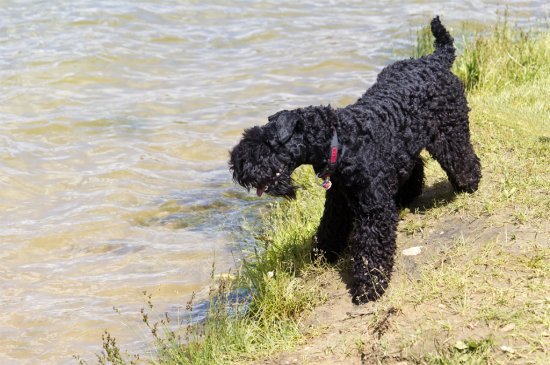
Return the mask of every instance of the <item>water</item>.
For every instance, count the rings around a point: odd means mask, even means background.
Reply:
[[[321,104],[344,105],[355,100],[373,80],[382,65],[408,54],[414,38],[410,29],[426,24],[434,13],[443,15],[444,23],[457,31],[465,19],[475,25],[495,21],[499,1],[338,1],[206,1],[53,1],[0,1],[0,307],[0,364],[73,364],[72,353],[91,359],[100,350],[101,334],[106,328],[130,349],[147,349],[146,333],[138,313],[144,302],[142,291],[150,292],[159,311],[179,312],[194,290],[199,298],[205,298],[215,256],[217,272],[230,268],[246,243],[238,232],[252,221],[262,202],[233,185],[227,167],[228,150],[237,142],[243,128],[265,122],[267,116],[283,108]],[[548,16],[550,6],[544,1],[507,1],[511,16],[523,26],[533,25]]]

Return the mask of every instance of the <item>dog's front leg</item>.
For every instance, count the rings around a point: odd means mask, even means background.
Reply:
[[[336,263],[343,250],[347,247],[348,241],[353,224],[353,216],[347,202],[347,198],[344,194],[338,181],[334,180],[331,187],[326,193],[326,197],[323,215],[320,222],[315,239],[315,244],[313,248],[313,258],[320,256],[324,256],[329,263]]]
[[[396,230],[398,219],[397,209],[391,195],[388,195],[388,199],[383,201],[374,201],[366,199],[358,203],[355,230],[351,239],[350,245],[353,261],[352,269],[354,280],[352,289],[353,303],[359,304],[378,299],[385,291],[389,283],[393,266],[396,247]]]

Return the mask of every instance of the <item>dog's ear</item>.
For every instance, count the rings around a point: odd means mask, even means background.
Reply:
[[[277,142],[281,144],[285,143],[290,139],[293,134],[299,119],[298,115],[292,111],[283,110],[269,117],[268,118],[268,123],[265,127],[266,137],[274,142],[272,138],[276,138]]]

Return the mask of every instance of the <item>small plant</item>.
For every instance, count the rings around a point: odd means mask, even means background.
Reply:
[[[122,353],[120,348],[115,339],[108,331],[105,331],[102,336],[102,346],[103,352],[96,355],[97,359],[97,363],[101,365],[136,365],[141,363],[139,355],[124,353]],[[79,356],[74,354],[73,358],[77,361],[79,365],[88,365],[88,363]]]
[[[494,344],[492,338],[484,338],[486,339],[458,341],[452,346],[445,348],[441,347],[436,355],[428,355],[426,359],[427,363],[433,365],[478,365],[486,364],[490,352]]]

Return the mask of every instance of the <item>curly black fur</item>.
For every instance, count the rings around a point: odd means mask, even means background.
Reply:
[[[461,82],[450,70],[456,54],[452,38],[436,16],[431,23],[436,49],[433,54],[417,59],[402,60],[384,68],[378,76],[377,81],[357,102],[344,108],[336,109],[329,106],[306,107],[290,111],[284,110],[270,117],[266,125],[245,130],[242,140],[231,152],[229,165],[235,181],[248,189],[255,187],[259,196],[264,192],[276,196],[295,197],[296,188],[290,176],[295,168],[303,164],[311,164],[317,173],[326,170],[333,133],[335,129],[342,147],[336,171],[331,176],[333,187],[327,191],[324,212],[316,237],[316,249],[324,253],[329,261],[334,261],[348,245],[353,258],[353,301],[358,304],[377,299],[386,289],[391,275],[396,247],[396,228],[398,221],[398,205],[406,205],[421,194],[424,178],[423,163],[418,154],[425,148],[442,166],[456,191],[474,192],[481,177],[480,163],[470,142],[468,114],[469,110]]]

